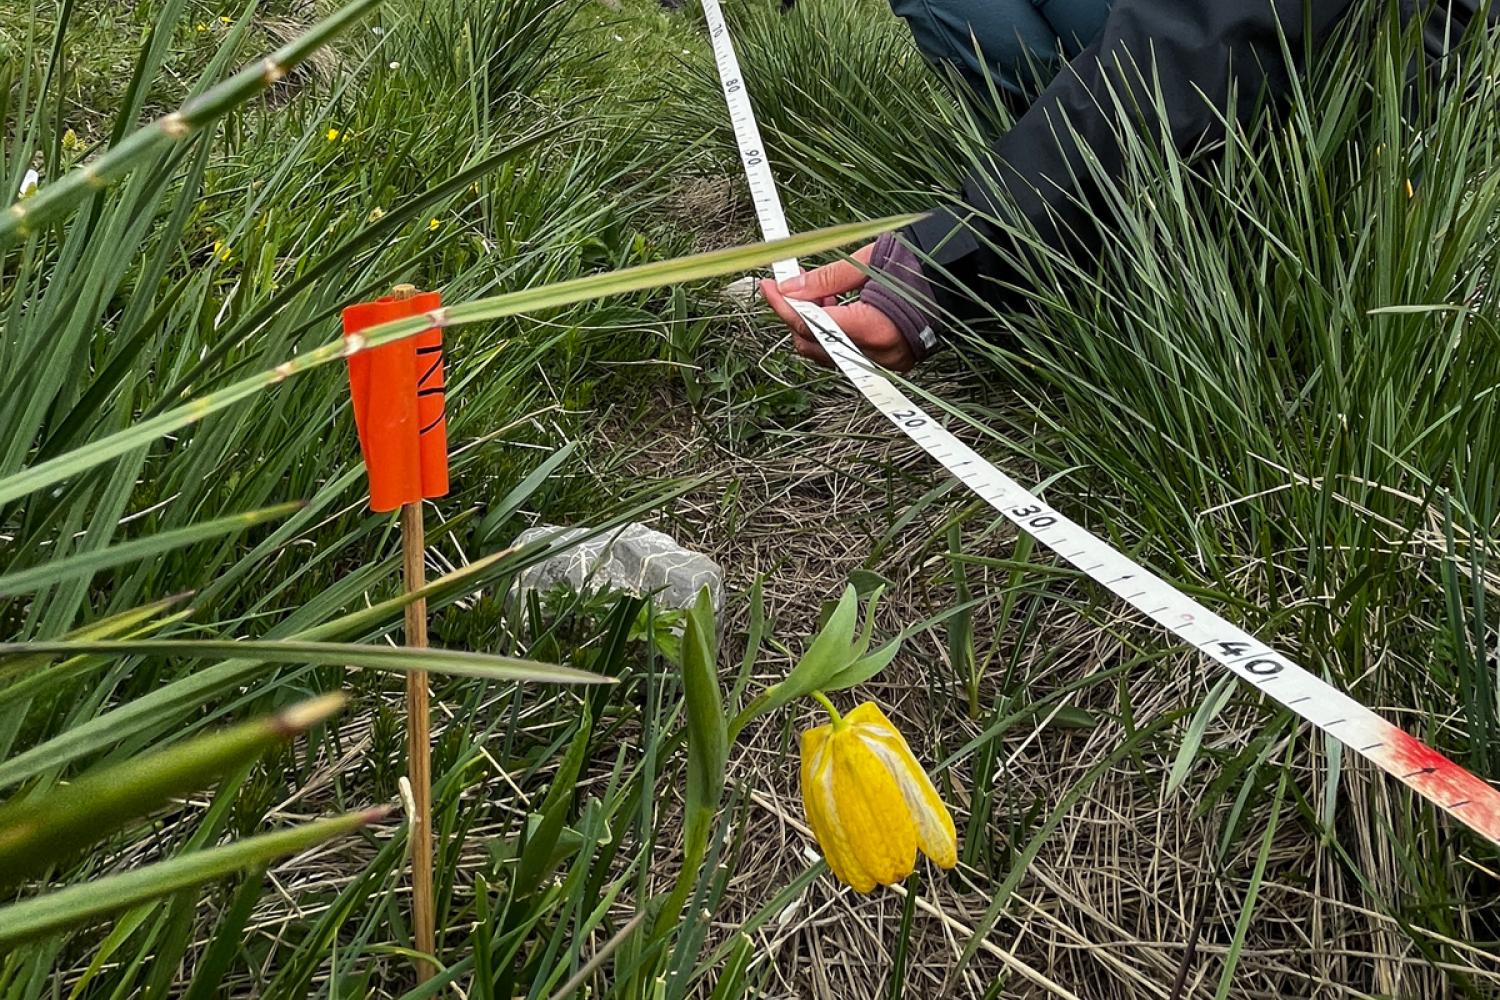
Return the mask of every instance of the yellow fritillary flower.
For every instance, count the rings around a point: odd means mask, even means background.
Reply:
[[[836,877],[859,892],[868,893],[877,886],[898,883],[913,872],[918,848],[943,869],[957,865],[957,832],[948,810],[899,731],[873,702],[866,702],[841,718],[822,697],[833,721],[801,734],[801,782],[805,813],[823,854]]]

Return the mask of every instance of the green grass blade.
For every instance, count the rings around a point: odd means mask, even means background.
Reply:
[[[1256,907],[1259,891],[1264,881],[1267,866],[1277,830],[1282,804],[1285,797],[1290,770],[1290,766],[1282,766],[1277,788],[1246,893],[1215,994],[1215,1000],[1225,1000],[1233,987],[1235,975]]]
[[[247,68],[188,101],[178,110],[131,134],[97,158],[40,189],[30,198],[13,203],[0,217],[0,246],[31,232],[95,192],[110,185],[162,147],[186,140],[215,119],[232,111],[276,83],[350,25],[379,5],[382,0],[355,0],[255,65]]]
[[[90,575],[100,570],[136,561],[204,540],[240,531],[258,524],[282,518],[302,508],[303,504],[294,502],[201,522],[184,528],[166,531],[106,548],[83,551],[71,556],[0,576],[0,599],[31,592],[69,578]]]
[[[86,845],[98,841],[132,819],[153,812],[171,799],[199,790],[227,771],[244,765],[338,711],[345,701],[341,695],[330,695],[289,708],[273,716],[253,721],[88,773],[52,791],[20,798],[0,807],[0,887],[12,886],[67,858]]]
[[[1208,725],[1219,715],[1237,689],[1234,676],[1226,675],[1216,683],[1192,717],[1178,752],[1170,770],[1166,786],[1166,793],[1170,795],[1178,791],[1190,772],[1193,764],[1197,759]]]
[[[136,634],[136,629],[150,622],[153,629],[191,612],[186,610],[165,619],[152,621],[164,612],[188,599],[188,593],[157,601],[113,615],[69,632],[63,639],[84,641],[109,639],[119,635]],[[0,663],[0,680],[46,665],[55,657],[39,655],[15,657]],[[11,695],[13,685],[4,689],[6,696]]]
[[[114,641],[73,641],[0,644],[0,659],[13,655],[49,654],[54,656],[99,655],[120,657],[143,655],[201,659],[205,658],[242,657],[268,663],[316,664],[402,672],[422,671],[496,681],[520,681],[571,684],[614,684],[615,679],[563,666],[470,651],[404,647],[383,647],[360,644],[290,640],[122,640]]]
[[[285,830],[265,834],[67,888],[0,909],[0,949],[8,949],[26,941],[89,922],[112,913],[293,854],[350,833],[384,817],[390,811],[384,807],[344,815]]]
[[[783,240],[712,252],[575,279],[443,308],[435,314],[383,324],[366,330],[363,349],[405,339],[438,325],[444,328],[484,322],[620,294],[723,275],[759,267],[787,257],[807,255],[868,238],[911,221],[912,217],[898,217],[834,227]],[[342,339],[307,352],[275,368],[240,381],[62,455],[0,479],[0,506],[140,447],[299,374],[349,355]]]
[[[1137,730],[1086,772],[1083,778],[1072,786],[1040,824],[1024,848],[1018,852],[1010,872],[994,892],[984,914],[974,926],[974,932],[957,961],[955,966],[960,970],[968,967],[999,920],[1007,903],[1046,841],[1063,819],[1091,789],[1093,784],[1110,772],[1119,761],[1133,754],[1176,720],[1180,713],[1166,713]]]
[[[211,1000],[222,990],[222,982],[243,942],[242,936],[262,893],[264,870],[254,869],[248,872],[214,931],[214,937],[198,961],[184,1000]]]

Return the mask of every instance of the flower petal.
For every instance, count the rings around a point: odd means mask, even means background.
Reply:
[[[851,725],[863,743],[887,768],[898,786],[914,826],[919,848],[941,868],[948,869],[957,864],[957,841],[955,824],[941,798],[900,732],[873,703],[865,703],[848,715]]]
[[[826,725],[803,733],[801,739],[801,780],[804,810],[820,849],[830,868],[838,879],[861,893],[871,892],[876,884],[875,879],[861,865],[840,825],[836,806],[833,801],[832,758],[829,736],[830,727]]]
[[[914,870],[917,847],[916,831],[897,782],[882,762],[865,744],[851,726],[831,734],[829,745],[832,761],[832,801],[836,804],[838,824],[862,867],[880,884],[891,884],[901,881]]]

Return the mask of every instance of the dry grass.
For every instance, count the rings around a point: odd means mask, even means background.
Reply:
[[[1175,738],[1124,758],[1098,778],[1045,841],[973,962],[959,972],[956,961],[1034,826],[1130,735],[1120,710],[1125,693],[1134,727],[1198,704],[1219,676],[1079,585],[1057,585],[1034,628],[995,634],[995,597],[975,612],[976,649],[998,648],[997,665],[1018,651],[1020,686],[1034,699],[1149,650],[1162,655],[1061,702],[1093,713],[1093,729],[1048,724],[1049,712],[1002,734],[994,806],[985,832],[999,865],[989,874],[964,865],[947,880],[923,870],[903,997],[1213,998],[1249,892],[1268,807],[1249,817],[1222,865],[1214,863],[1231,805],[1200,808],[1199,797],[1218,770],[1201,763],[1175,797],[1164,790]],[[665,416],[648,427],[613,426],[605,432],[615,453],[633,454],[630,472],[647,478],[720,472],[716,486],[681,501],[669,516],[678,538],[720,560],[733,587],[744,590],[763,574],[766,608],[783,638],[811,632],[821,603],[838,592],[854,569],[872,569],[892,581],[878,621],[887,636],[953,604],[943,526],[969,498],[956,491],[920,511],[890,540],[891,523],[941,480],[936,467],[838,382],[818,384],[813,414],[758,455],[725,452],[721,430],[694,417],[668,387],[649,409]],[[1395,921],[1375,910],[1290,804],[1283,809],[1229,997],[1437,997],[1450,995],[1454,978],[1427,967]],[[888,981],[902,916],[901,890],[859,897],[824,875],[757,934],[757,963],[769,963],[768,998],[873,998],[893,995]],[[742,736],[731,774],[751,793],[753,835],[716,920],[727,936],[815,858],[796,789],[795,731],[813,716],[791,719],[770,719]],[[921,758],[934,763],[980,733],[952,676],[941,626],[910,640],[896,662],[858,695],[876,699],[902,726]],[[1208,745],[1238,750],[1263,729],[1268,715],[1258,708],[1237,705],[1210,726]],[[981,516],[969,525],[970,555],[1012,557],[1015,535]],[[1382,872],[1378,893],[1402,884],[1393,852],[1368,830],[1358,859],[1364,872]],[[973,799],[971,760],[948,769],[956,820],[963,831]],[[1462,970],[1483,991],[1500,990],[1500,966],[1477,946]],[[971,388],[951,372],[923,377],[945,400],[971,398]],[[1361,767],[1349,794],[1392,796],[1388,786]],[[785,673],[791,658],[769,654],[756,666],[756,679],[770,683]],[[1323,774],[1293,773],[1310,802],[1318,802]],[[985,682],[987,704],[1003,671],[993,665]],[[973,592],[997,591],[1003,579],[976,579]],[[748,330],[737,333],[767,352],[775,350]],[[873,566],[866,557],[884,538],[886,544]],[[1285,738],[1271,747],[1267,760],[1278,760]],[[734,620],[727,631],[743,635],[745,621]]]
[[[1086,776],[1138,727],[1201,701],[1218,674],[1180,653],[1080,585],[1051,583],[1033,627],[1000,631],[994,619],[1002,580],[975,574],[973,592],[993,596],[975,611],[976,649],[997,653],[985,679],[983,704],[998,696],[1003,663],[1016,657],[1020,705],[1148,652],[1160,654],[1119,675],[1091,684],[1000,735],[993,807],[979,833],[989,849],[945,879],[922,867],[900,994],[888,982],[901,932],[904,888],[857,896],[825,874],[755,933],[755,967],[764,970],[767,999],[911,997],[1165,999],[1214,997],[1239,917],[1245,909],[1268,809],[1257,808],[1221,864],[1214,859],[1231,809],[1220,796],[1204,809],[1198,799],[1218,771],[1202,763],[1175,797],[1164,790],[1175,738],[1125,756],[1090,783]],[[956,490],[923,507],[893,534],[889,526],[942,480],[934,465],[833,378],[812,383],[813,412],[754,453],[733,445],[715,422],[735,418],[732,408],[704,420],[661,379],[653,384],[649,423],[617,421],[601,426],[599,454],[632,456],[622,472],[645,480],[717,472],[717,481],[662,514],[679,540],[718,559],[735,591],[763,578],[766,609],[791,651],[767,651],[755,667],[755,681],[769,684],[783,676],[826,601],[860,568],[890,580],[877,631],[888,636],[954,604],[944,528],[970,499]],[[1460,972],[1484,995],[1500,995],[1500,965],[1482,947],[1459,945],[1466,961],[1445,975],[1425,963],[1410,941],[1433,932],[1400,926],[1375,908],[1289,805],[1270,848],[1252,925],[1227,993],[1230,998],[1446,997]],[[817,859],[797,792],[795,734],[814,714],[799,709],[752,726],[735,747],[731,776],[749,799],[751,832],[715,919],[712,943],[726,939]],[[879,701],[930,765],[944,759],[982,732],[968,716],[940,626],[911,638],[894,664],[856,695]],[[270,941],[317,913],[301,901],[327,898],[359,876],[374,857],[371,846],[319,851],[288,861],[270,873],[281,890],[261,901],[249,933]],[[344,721],[341,756],[323,760],[299,795],[271,810],[273,821],[319,810],[338,776],[369,765],[371,720],[367,712]],[[1088,788],[1042,843],[973,961],[960,968],[958,960],[1039,823],[1082,783]],[[1208,745],[1237,750],[1264,729],[1267,715],[1255,706],[1234,705],[1209,729]],[[1357,860],[1384,894],[1404,885],[1393,851],[1377,831],[1365,831]],[[1013,556],[1014,534],[982,515],[965,524],[966,552],[991,557]],[[963,757],[946,771],[950,803],[963,832],[975,800],[973,757]],[[483,866],[486,829],[474,829],[454,870],[457,901],[473,894],[472,872]],[[767,377],[807,376],[775,359],[778,346],[745,325],[728,335],[758,345]],[[1344,776],[1346,795],[1383,797],[1382,811],[1407,807],[1378,776]],[[725,671],[741,657],[747,605],[734,600],[726,627]],[[971,399],[972,387],[951,369],[928,373],[923,382],[949,400]],[[1293,771],[1309,802],[1319,801],[1323,774]],[[1057,724],[1060,706],[1092,713],[1092,728]],[[665,843],[653,868],[662,891],[676,872]],[[499,760],[488,759],[492,779],[516,788]],[[452,709],[434,701],[436,738]],[[620,902],[618,925],[631,919],[637,900]],[[391,960],[392,982],[403,979],[400,959]],[[1278,760],[1285,737],[1266,754]]]

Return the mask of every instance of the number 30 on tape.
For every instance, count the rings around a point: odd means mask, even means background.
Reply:
[[[814,304],[790,300],[841,371],[878,411],[965,485],[1013,523],[1142,614],[1385,771],[1492,842],[1500,845],[1500,791],[1189,597],[1041,501],[942,427],[874,368],[824,310]],[[732,43],[718,0],[702,0],[723,90],[761,230],[768,241],[788,236],[787,224]],[[796,259],[775,262],[774,276],[782,281],[801,272]]]

